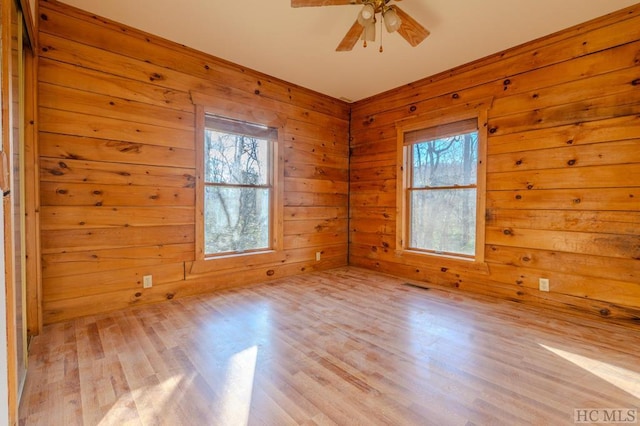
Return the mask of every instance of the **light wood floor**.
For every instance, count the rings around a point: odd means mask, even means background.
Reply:
[[[21,425],[240,425],[335,424],[452,425],[523,424],[550,425],[573,424],[574,408],[640,408],[640,332],[637,325],[622,327],[597,319],[564,316],[512,303],[408,286],[403,280],[353,268],[344,268],[326,272],[309,274],[250,287],[47,326],[32,344],[27,381],[20,410]]]

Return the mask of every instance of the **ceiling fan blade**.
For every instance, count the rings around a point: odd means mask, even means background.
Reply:
[[[402,23],[400,27],[397,31],[411,46],[415,47],[430,35],[430,32],[405,12],[396,5],[393,6]]]
[[[358,4],[362,4],[362,0],[291,0],[291,7],[311,7],[324,6],[343,5]]]
[[[361,35],[365,28],[356,20],[352,26],[348,31],[336,49],[336,51],[351,51],[359,39]]]

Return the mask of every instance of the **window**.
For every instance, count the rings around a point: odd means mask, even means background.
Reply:
[[[284,162],[281,150],[284,142],[285,117],[280,113],[255,104],[234,103],[222,97],[198,92],[190,92],[195,108],[196,139],[195,219],[194,261],[187,265],[187,272],[193,275],[205,274],[222,270],[280,263],[287,259],[283,248],[283,200]]]
[[[204,156],[204,247],[205,256],[266,250],[271,249],[273,190],[273,145],[277,138],[277,130],[265,126],[209,115],[205,115]]]
[[[398,250],[402,252],[437,256],[482,262],[484,257],[484,191],[485,169],[484,163],[486,132],[484,124],[486,120],[486,109],[472,108],[453,108],[449,110],[439,110],[425,117],[417,117],[398,123],[399,145],[399,163],[401,167],[401,184],[398,191],[399,221]]]
[[[475,252],[475,230],[476,214],[478,133],[475,120],[455,124],[455,128],[439,137],[430,129],[415,131],[405,134],[405,143],[409,141],[408,158],[410,181],[407,189],[409,224],[409,234],[408,248],[439,253],[473,256]]]

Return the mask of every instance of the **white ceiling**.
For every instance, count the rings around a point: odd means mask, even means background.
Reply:
[[[354,21],[361,6],[354,5],[300,8],[291,8],[288,0],[62,0],[66,3],[91,12],[307,88],[338,98],[356,101],[466,63],[625,7],[635,4],[638,0],[405,0],[398,5],[431,31],[431,35],[417,47],[412,47],[397,34],[383,33],[384,53],[378,53],[380,31],[378,27],[378,40],[365,49],[359,42],[352,52],[335,52],[335,48]]]

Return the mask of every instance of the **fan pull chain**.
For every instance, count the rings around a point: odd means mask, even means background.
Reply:
[[[383,19],[384,19],[381,14],[380,25],[381,25],[380,34],[380,43],[379,52],[382,53],[383,51],[382,39],[383,39]]]

